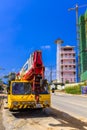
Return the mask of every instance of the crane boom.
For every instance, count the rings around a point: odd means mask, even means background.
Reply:
[[[42,52],[40,51],[36,51],[32,53],[29,58],[24,65],[20,71],[20,72],[16,75],[20,77],[17,77],[22,80],[32,80],[36,74],[37,75],[40,77],[44,78],[44,66],[42,60]]]
[[[67,11],[75,10],[79,8],[82,8],[87,6],[87,4],[81,5],[79,7],[77,3],[75,6],[75,7],[67,9],[69,10]]]

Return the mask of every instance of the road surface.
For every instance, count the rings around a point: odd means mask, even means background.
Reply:
[[[61,93],[57,93],[57,92],[54,94],[52,94],[52,107],[55,107],[57,109],[67,113],[76,116],[74,117],[87,118],[87,96],[78,96],[67,94]]]

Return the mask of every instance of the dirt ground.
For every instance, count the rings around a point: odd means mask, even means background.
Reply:
[[[3,103],[3,95],[0,95],[0,130],[5,130],[5,127],[3,126],[2,119],[2,115]]]

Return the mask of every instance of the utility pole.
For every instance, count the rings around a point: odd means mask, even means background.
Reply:
[[[52,83],[52,66],[50,66],[50,83]]]
[[[76,52],[77,50],[76,54],[77,52],[77,82],[81,81],[80,80],[79,73],[79,29],[78,16],[79,18],[78,13],[78,9],[81,8],[86,7],[87,5],[87,4],[85,4],[80,6],[79,7],[77,3],[74,8],[69,8],[68,11],[70,11],[75,10],[76,12],[76,37],[77,43],[77,47]]]
[[[46,79],[48,79],[51,85],[53,79],[52,75],[53,77],[53,69],[54,65],[48,65],[50,66],[45,66],[49,69],[45,70],[45,76],[49,78]]]

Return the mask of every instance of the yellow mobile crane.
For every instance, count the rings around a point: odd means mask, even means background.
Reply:
[[[43,66],[42,59],[42,52],[40,51],[35,51],[30,57],[24,65],[20,71],[20,72],[16,74],[15,79],[10,82],[8,94],[8,106],[9,110],[19,109],[30,108],[34,109],[35,108],[41,108],[50,107],[50,93],[49,86],[46,79],[45,80],[44,75],[45,67]]]

